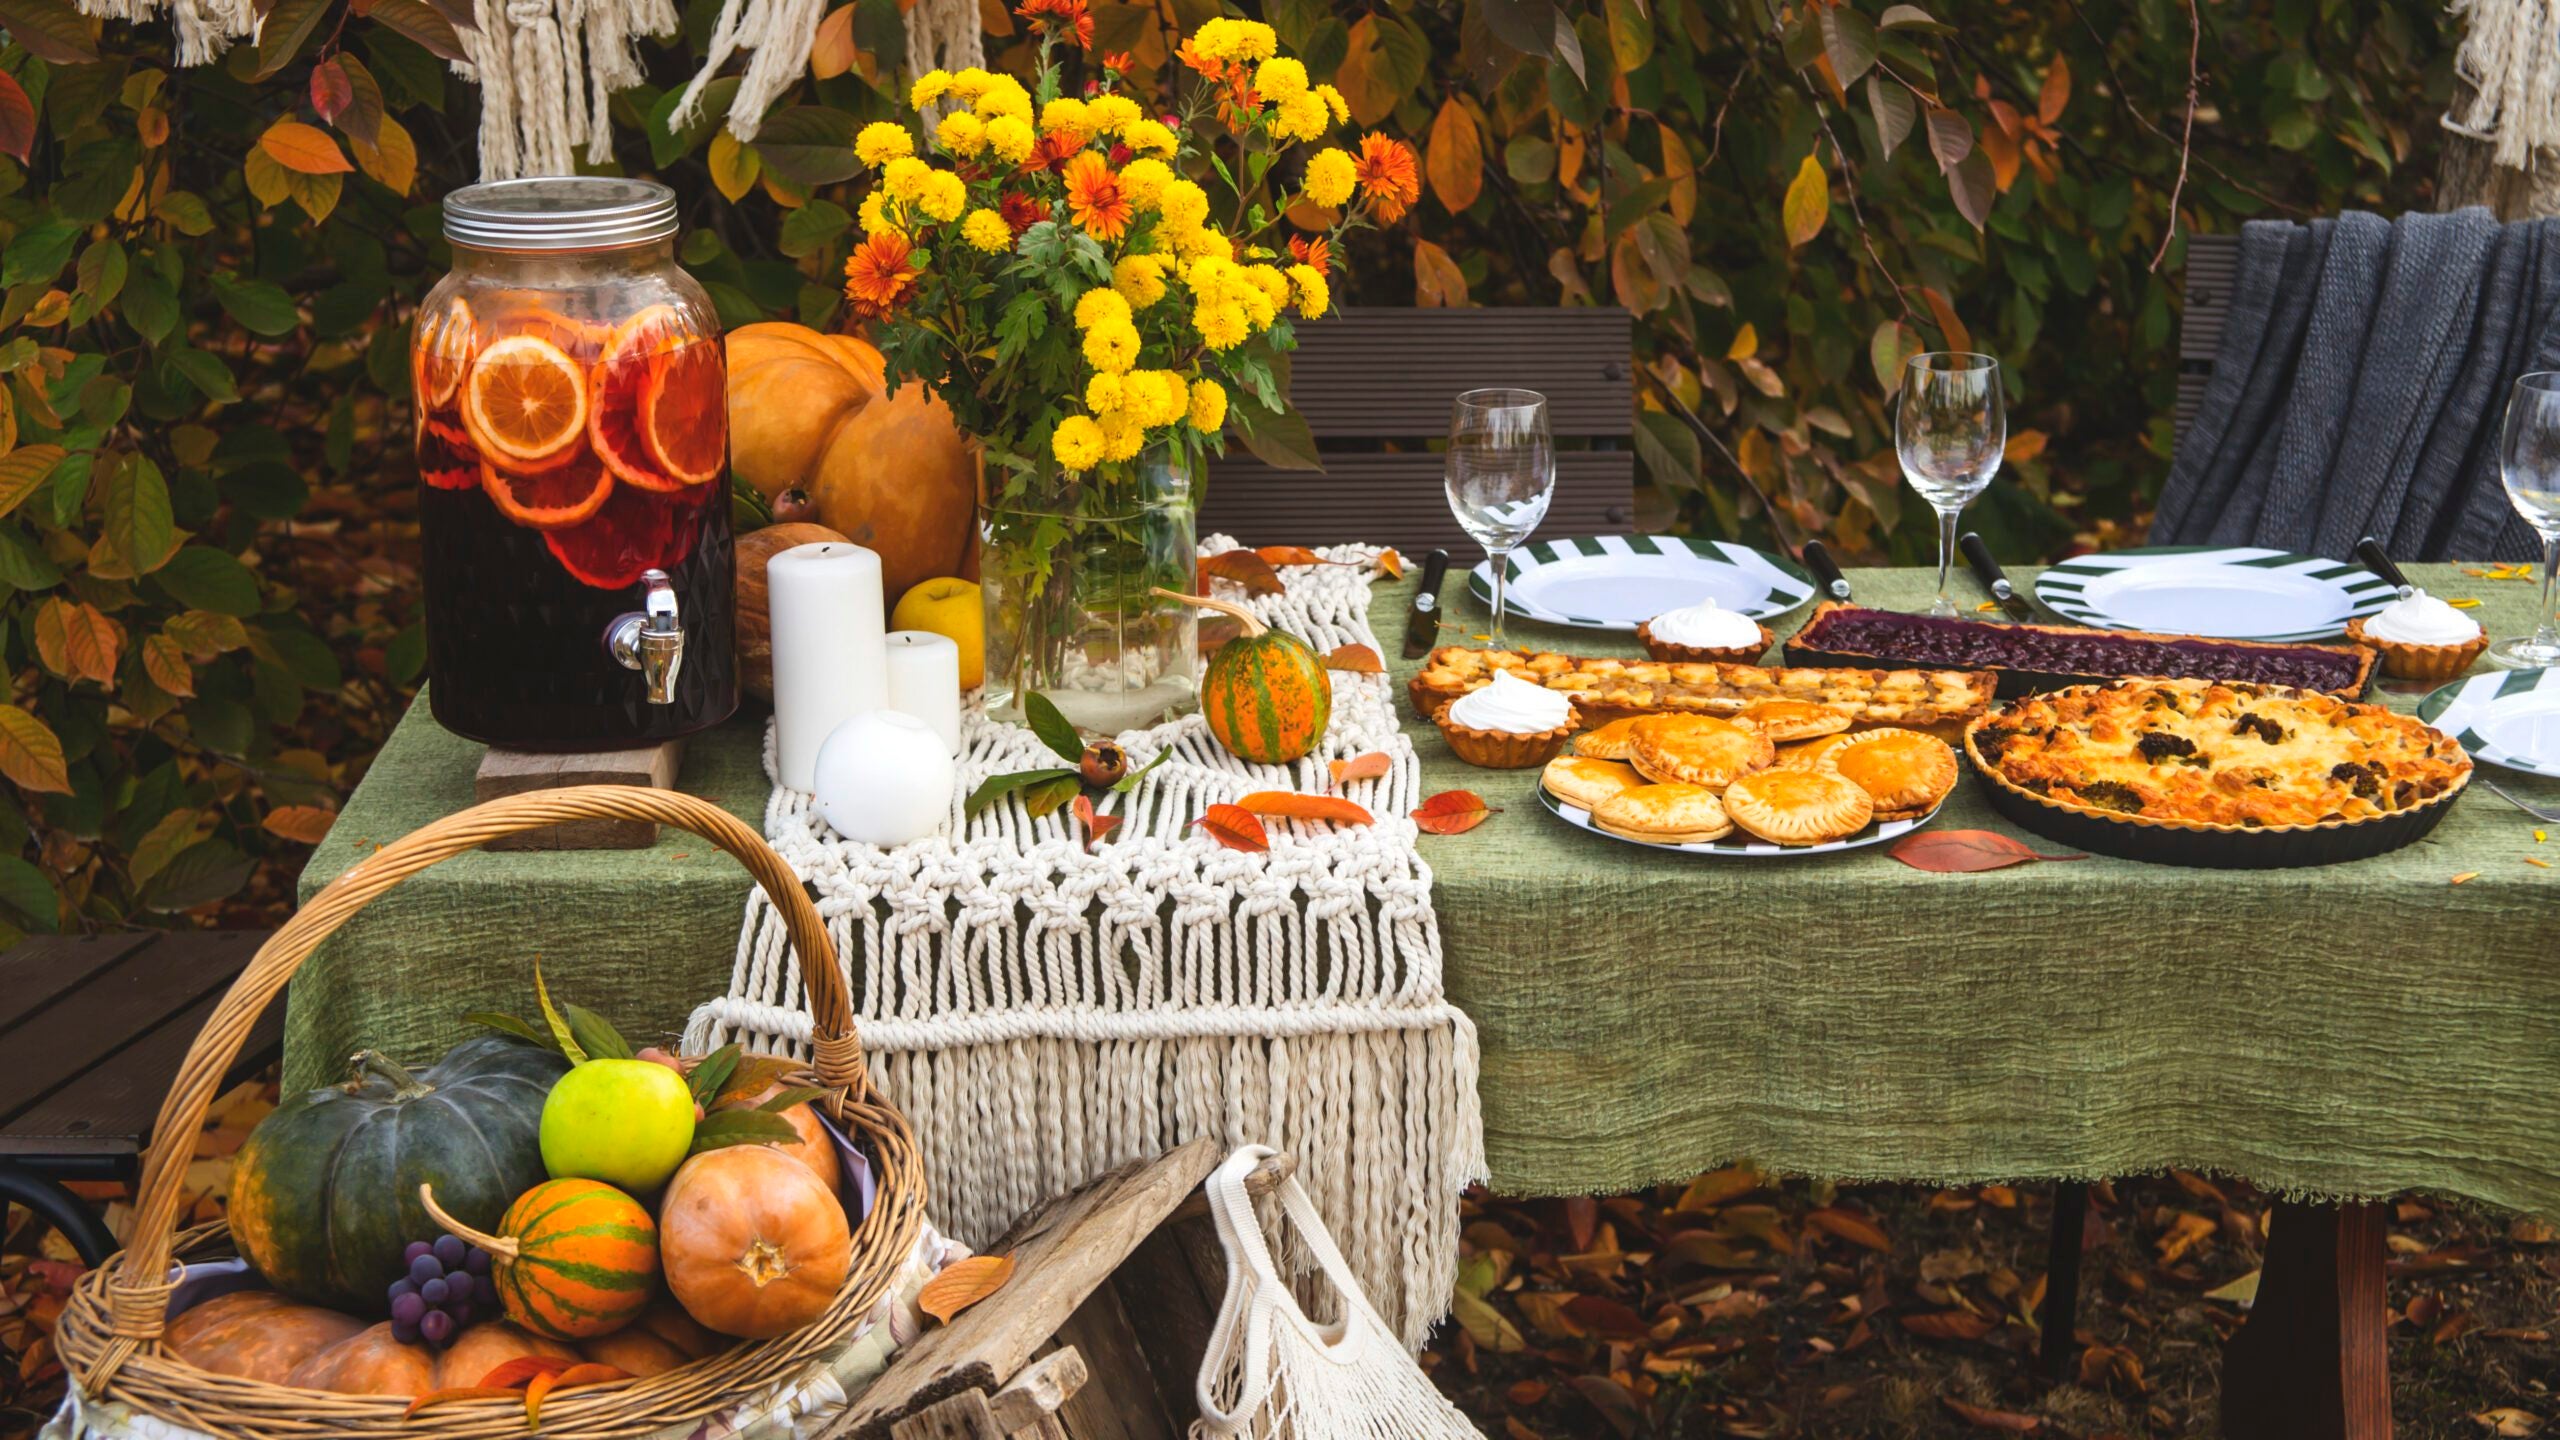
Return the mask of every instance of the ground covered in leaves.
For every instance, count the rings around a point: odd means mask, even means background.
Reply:
[[[1597,1200],[1468,1200],[1458,1313],[1423,1358],[1445,1391],[1499,1440],[1541,1437],[1857,1437],[1875,1440],[2020,1434],[2063,1440],[2214,1435],[2220,1345],[2247,1313],[2270,1202],[2249,1188],[2180,1173],[2095,1188],[2085,1233],[2079,1362],[2062,1384],[2047,1384],[2034,1366],[2049,1217],[2047,1187],[1830,1186],[1769,1180],[1733,1167],[1680,1186]],[[2560,1433],[2560,1230],[2456,1203],[2403,1200],[2389,1234],[2395,1411],[2401,1440]],[[0,1437],[30,1433],[63,1393],[50,1330],[81,1267],[61,1240],[13,1209],[0,1244]],[[187,1175],[189,1224],[219,1215],[234,1153],[275,1100],[273,1079],[233,1090],[214,1106]],[[121,1186],[88,1186],[121,1237],[132,1216]]]

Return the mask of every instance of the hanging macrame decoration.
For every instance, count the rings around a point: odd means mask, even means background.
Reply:
[[[738,51],[752,51],[727,114],[728,130],[740,140],[753,140],[771,103],[806,70],[818,26],[835,0],[723,0],[703,66],[685,88],[672,116],[677,125],[692,123],[704,90]],[[910,74],[982,64],[977,0],[919,0],[904,14]]]
[[[482,180],[575,173],[579,145],[591,164],[612,160],[609,107],[612,92],[640,83],[645,77],[635,48],[640,38],[674,35],[681,21],[671,0],[475,0],[475,28],[456,30],[468,60],[455,64],[456,72],[480,84],[483,98],[479,145]]]
[[[171,13],[177,40],[177,63],[183,67],[206,63],[218,57],[234,41],[254,34],[259,19],[253,0],[78,0],[77,10],[86,15],[138,24],[152,19],[165,8]]]
[[[2446,130],[2492,145],[2495,165],[2511,169],[2530,169],[2536,151],[2560,144],[2560,0],[2451,0],[2451,13],[2468,17],[2468,30],[2457,56],[2456,72],[2476,89],[2462,115],[2449,112],[2441,120]]]

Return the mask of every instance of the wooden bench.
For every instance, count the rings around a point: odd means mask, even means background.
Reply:
[[[191,1042],[231,984],[267,938],[267,931],[151,931],[89,937],[31,936],[0,954],[0,992],[9,1008],[0,1014],[0,1050],[14,1061],[0,1070],[0,1198],[27,1205],[62,1232],[92,1265],[117,1247],[92,1210],[62,1186],[65,1181],[134,1181],[162,1101]],[[259,1021],[226,1079],[228,1085],[255,1075],[280,1055],[284,1012],[281,999]]]
[[[1394,546],[1410,556],[1443,547],[1470,564],[1478,549],[1456,522],[1443,489],[1443,459],[1430,445],[1446,438],[1453,398],[1467,389],[1504,385],[1547,395],[1558,453],[1555,495],[1535,538],[1625,532],[1633,527],[1635,397],[1630,315],[1613,307],[1465,309],[1353,308],[1297,328],[1299,347],[1291,358],[1290,397],[1307,421],[1325,468],[1320,472],[1276,469],[1232,442],[1227,456],[1211,464],[1200,519],[1201,534],[1226,533],[1249,545],[1367,542]]]

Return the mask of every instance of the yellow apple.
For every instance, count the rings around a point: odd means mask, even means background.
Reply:
[[[980,585],[964,579],[945,577],[924,580],[905,592],[896,604],[891,619],[891,629],[933,632],[951,638],[959,648],[960,688],[966,690],[980,687],[984,678],[984,621]]]

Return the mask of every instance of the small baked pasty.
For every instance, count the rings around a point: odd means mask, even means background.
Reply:
[[[1771,763],[1776,749],[1767,735],[1755,728],[1703,715],[1671,714],[1645,717],[1633,726],[1629,761],[1642,776],[1656,782],[1682,782],[1719,790],[1741,776]]]
[[[1846,731],[1853,722],[1847,712],[1810,701],[1780,698],[1754,701],[1741,707],[1731,718],[1752,724],[1766,733],[1773,742],[1782,743],[1808,740]]]
[[[1630,716],[1617,719],[1576,736],[1572,746],[1574,754],[1594,759],[1622,761],[1627,759],[1632,749],[1632,728],[1643,716]]]
[[[1782,845],[1813,845],[1846,838],[1867,827],[1875,816],[1873,802],[1865,791],[1840,775],[1819,771],[1770,769],[1739,778],[1723,794],[1726,813],[1733,823],[1756,837]]]
[[[1821,767],[1821,760],[1833,750],[1855,738],[1853,734],[1841,733],[1780,747],[1774,762],[1775,768],[1790,769],[1816,769]]]
[[[1716,840],[1730,834],[1735,827],[1715,793],[1703,787],[1682,783],[1641,784],[1608,797],[1591,811],[1594,825],[1607,833],[1660,844],[1689,844]]]
[[[1575,756],[1561,756],[1547,762],[1541,776],[1541,783],[1548,792],[1568,804],[1592,811],[1601,802],[1620,792],[1646,783],[1629,765],[1621,761],[1601,760]]]
[[[1885,728],[1843,737],[1815,763],[1814,769],[1837,774],[1857,785],[1871,797],[1878,819],[1908,819],[1926,812],[1944,799],[1958,781],[1960,770],[1952,748],[1935,737],[1915,731]]]

